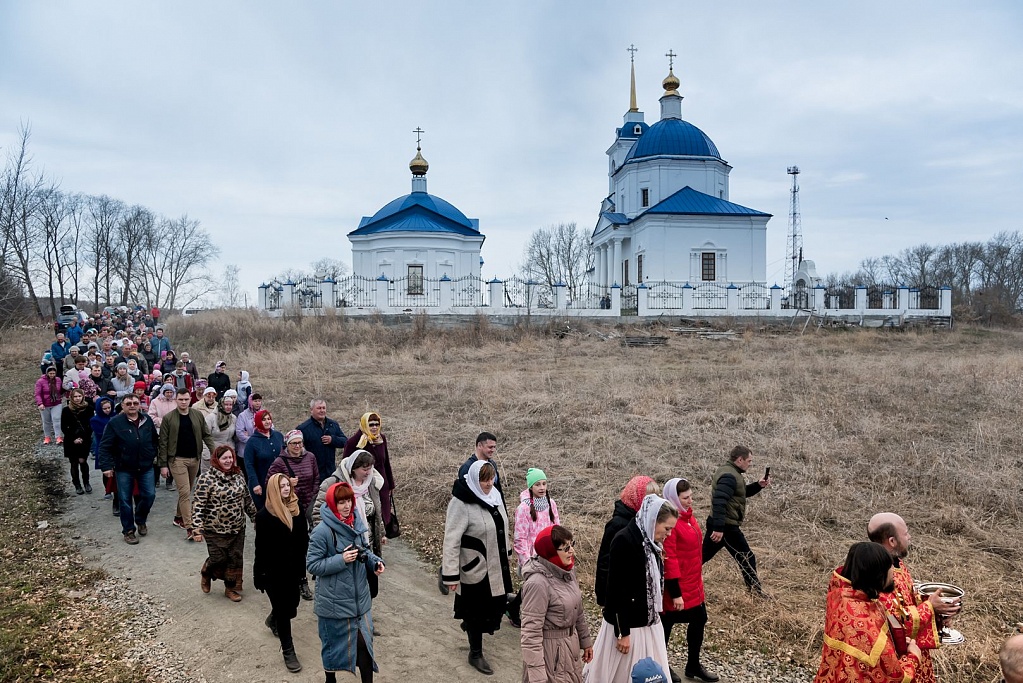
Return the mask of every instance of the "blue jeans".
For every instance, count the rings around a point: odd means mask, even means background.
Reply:
[[[127,534],[136,530],[136,524],[145,525],[150,511],[155,500],[155,484],[151,467],[137,472],[125,471],[115,471],[119,509],[119,514],[122,526],[122,533]],[[136,481],[139,487],[139,497],[136,505],[132,495]]]

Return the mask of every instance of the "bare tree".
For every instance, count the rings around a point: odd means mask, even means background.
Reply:
[[[139,205],[134,205],[124,212],[117,224],[116,231],[117,249],[121,257],[118,261],[120,279],[123,284],[120,305],[126,306],[130,301],[134,301],[141,291],[142,249],[151,246],[152,242],[150,238],[154,231],[156,223],[154,215],[146,208]]]
[[[529,278],[551,286],[558,284],[564,284],[568,286],[572,295],[576,297],[584,283],[587,271],[592,267],[593,255],[587,232],[580,228],[573,222],[542,227],[531,234],[524,251],[523,273]]]
[[[199,221],[190,219],[186,215],[177,220],[161,222],[159,237],[152,249],[153,262],[160,264],[159,277],[164,288],[163,297],[155,305],[172,309],[187,307],[215,288],[216,282],[206,272],[206,267],[219,255],[219,250],[213,243],[208,233],[201,228]]]
[[[336,281],[346,276],[349,270],[348,265],[344,262],[338,259],[325,257],[316,261],[311,264],[312,270],[314,274],[323,278],[330,278]]]
[[[115,272],[118,255],[114,247],[116,243],[114,232],[125,210],[124,203],[103,195],[88,198],[85,218],[84,253],[89,260],[89,264],[93,272],[93,291],[96,307],[101,308],[101,302],[110,305],[112,301],[111,294],[111,277]]]
[[[31,135],[29,125],[23,125],[20,130],[20,139],[17,147],[9,151],[0,187],[0,271],[15,279],[28,294],[32,308],[39,318],[43,317],[34,284],[35,266],[39,244],[37,215],[41,201],[45,197],[47,183],[43,175],[32,170],[32,159],[28,152],[28,145]]]
[[[220,287],[220,305],[229,308],[236,308],[242,306],[243,298],[240,286],[239,276],[240,268],[234,264],[229,264],[224,266],[222,280]]]

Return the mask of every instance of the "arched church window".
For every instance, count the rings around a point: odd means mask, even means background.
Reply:
[[[637,135],[641,135],[642,133],[642,127],[639,125],[635,125],[634,128],[634,134]]]

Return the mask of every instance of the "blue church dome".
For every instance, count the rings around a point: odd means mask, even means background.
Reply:
[[[348,234],[353,235],[361,235],[389,231],[444,232],[453,232],[468,235],[479,234],[478,221],[467,218],[462,212],[453,205],[440,197],[424,192],[413,192],[397,198],[386,204],[371,217],[364,217],[356,230]]]
[[[721,158],[717,148],[713,142],[704,132],[694,125],[683,120],[671,118],[659,121],[650,127],[630,150],[624,162],[636,159],[663,155],[684,156],[696,156]]]

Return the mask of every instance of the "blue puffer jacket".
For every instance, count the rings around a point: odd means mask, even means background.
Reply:
[[[347,619],[359,617],[371,610],[371,597],[366,572],[375,570],[382,560],[366,546],[363,536],[366,529],[359,516],[355,515],[354,528],[340,521],[325,502],[320,509],[322,523],[317,526],[311,534],[307,556],[307,570],[317,578],[313,613],[320,617],[335,619]],[[355,545],[366,552],[366,562],[345,563],[342,553],[349,545]]]

